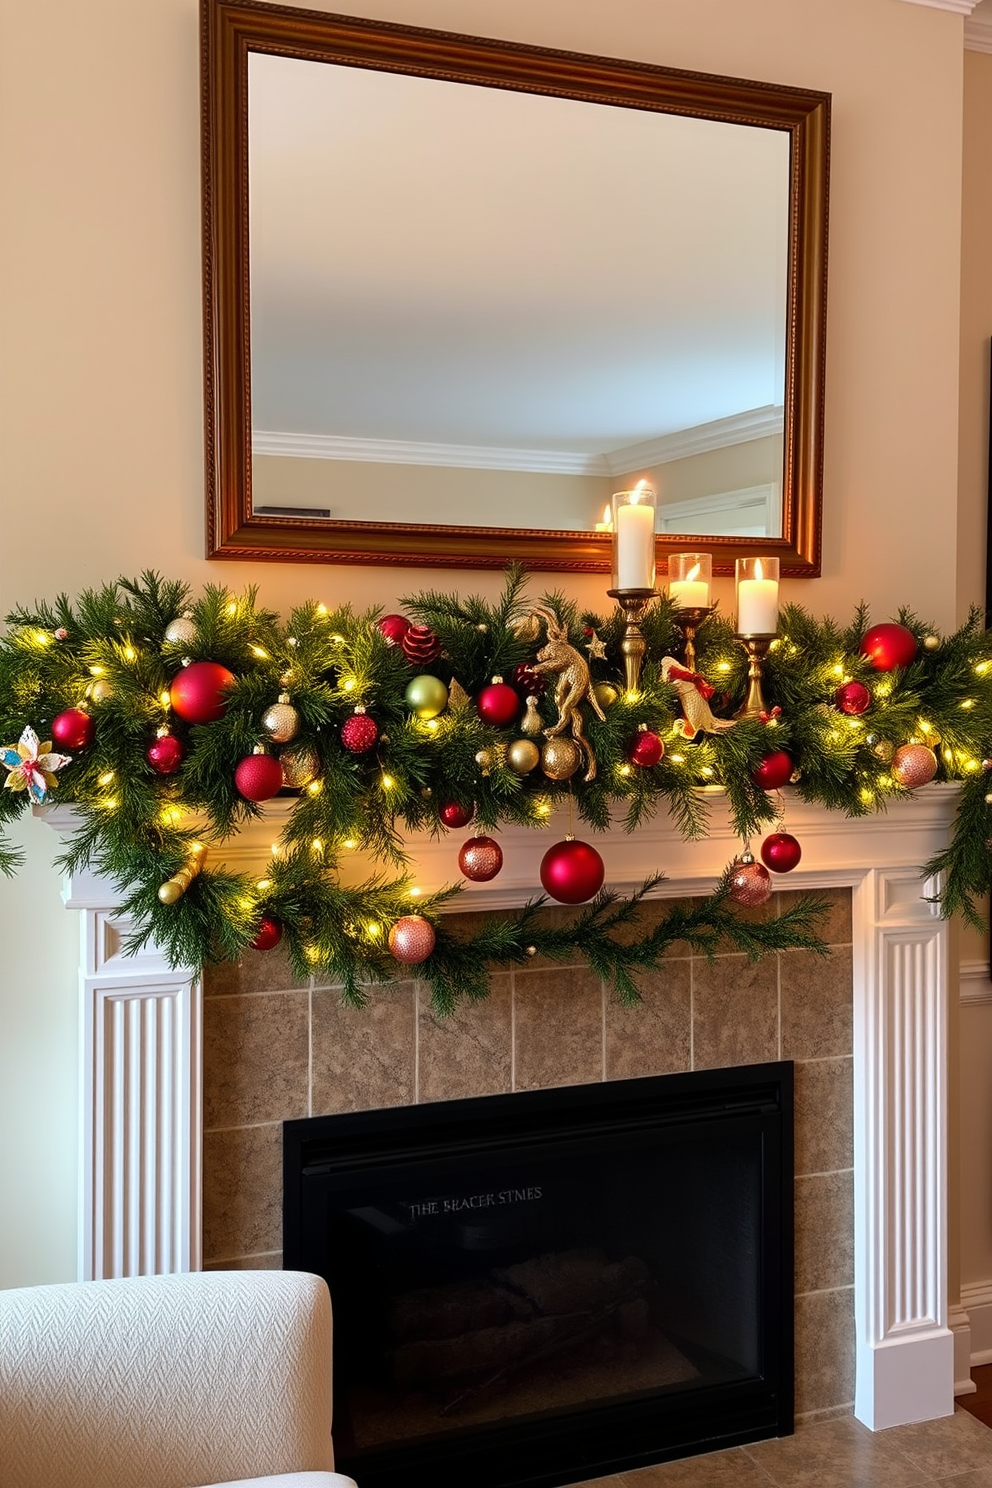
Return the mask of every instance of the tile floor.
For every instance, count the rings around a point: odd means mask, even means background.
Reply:
[[[794,1436],[636,1470],[578,1485],[574,1488],[907,1488],[939,1482],[947,1488],[992,1488],[992,1430],[960,1407],[952,1417],[873,1433],[850,1416],[800,1427]]]

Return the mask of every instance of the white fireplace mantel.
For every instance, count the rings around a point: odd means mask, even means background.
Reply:
[[[853,892],[855,1208],[856,1416],[873,1430],[953,1412],[954,1346],[947,1305],[947,1081],[948,927],[930,900],[938,885],[920,880],[920,866],[946,843],[958,795],[955,786],[930,785],[879,815],[853,820],[789,799],[788,826],[804,846],[802,865],[779,884],[790,889],[850,886]],[[80,1277],[89,1278],[196,1269],[200,1263],[201,1173],[201,989],[197,969],[171,970],[156,947],[130,959],[120,949],[127,932],[112,885],[85,871],[66,882],[65,906],[81,911],[80,1011],[81,1113]],[[685,843],[663,818],[628,836],[619,829],[597,839],[611,885],[628,891],[660,868],[668,877],[658,895],[706,894],[739,846],[729,827],[723,793],[713,791],[711,833],[701,842]],[[556,820],[546,835],[513,828],[499,833],[506,863],[497,881],[471,886],[451,908],[498,908],[521,904],[539,892],[538,866],[545,847],[564,834],[565,824]],[[222,850],[231,869],[261,869],[291,804],[278,802]],[[418,886],[430,890],[456,877],[456,846],[462,834],[410,843]],[[63,837],[73,830],[72,808],[41,808],[49,824]],[[354,882],[369,868],[356,853],[341,876]]]

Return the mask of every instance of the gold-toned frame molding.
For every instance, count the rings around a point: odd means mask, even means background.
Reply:
[[[535,570],[606,572],[610,569],[610,536],[588,532],[375,523],[258,514],[252,510],[251,477],[248,175],[248,55],[253,51],[789,131],[791,147],[782,538],[761,539],[763,549],[780,556],[782,575],[814,577],[820,574],[830,94],[260,3],[256,0],[201,0],[203,160],[203,238],[207,555],[213,559],[499,568],[513,555]],[[736,555],[754,548],[754,539],[702,538],[690,534],[657,537],[659,560],[671,551],[703,545],[713,553],[715,573],[731,573]]]

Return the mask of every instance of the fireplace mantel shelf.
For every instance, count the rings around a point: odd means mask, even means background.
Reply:
[[[967,1376],[968,1332],[957,1317],[952,1334],[947,1306],[947,1024],[949,930],[933,900],[940,883],[921,879],[921,866],[946,845],[959,788],[932,784],[876,815],[853,819],[806,804],[786,790],[787,827],[804,846],[800,867],[778,881],[784,889],[850,886],[853,911],[856,1416],[873,1429],[951,1414],[955,1374]],[[171,969],[155,945],[130,959],[121,953],[127,926],[112,884],[85,870],[66,881],[64,903],[81,914],[80,1006],[81,1172],[79,1273],[84,1278],[196,1269],[200,1265],[202,1020],[199,968]],[[706,894],[738,850],[722,791],[713,790],[708,837],[688,843],[661,817],[634,832],[589,833],[602,853],[610,886],[629,891],[659,869],[668,876],[658,895]],[[540,892],[538,870],[545,847],[566,834],[567,822],[559,815],[542,834],[515,827],[499,832],[506,863],[497,881],[468,886],[451,908],[491,909],[520,905]],[[210,856],[233,870],[261,871],[291,807],[278,800]],[[416,883],[426,891],[454,880],[461,833],[409,842]],[[40,812],[61,837],[73,832],[73,808],[59,805]],[[359,881],[374,866],[355,853],[342,864],[343,881]],[[955,1370],[955,1341],[965,1362]]]

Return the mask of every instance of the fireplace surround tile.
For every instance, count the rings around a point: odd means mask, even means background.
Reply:
[[[306,991],[212,998],[204,1004],[204,1123],[206,1128],[244,1126],[301,1117],[308,1114],[309,998]]]
[[[691,1068],[691,965],[688,959],[666,961],[665,969],[647,974],[640,979],[641,1003],[633,1007],[623,1006],[607,998],[605,1012],[605,1079],[622,1079],[685,1071]]]
[[[854,1396],[854,1290],[850,1287],[797,1295],[795,1325],[796,1372],[796,1412],[798,1416],[852,1401]]]
[[[360,1010],[342,1003],[339,988],[315,990],[312,995],[312,1115],[411,1104],[415,1101],[416,1079],[415,1066],[416,984],[411,980],[371,989],[368,1007]]]
[[[778,997],[778,968],[774,956],[755,963],[742,955],[718,956],[713,962],[694,960],[692,968],[693,1007],[693,1068],[698,1069],[764,1062],[779,1058]]]
[[[795,1197],[796,1293],[812,1292],[854,1285],[853,1207],[853,1171],[797,1177]]]
[[[796,1173],[805,1174],[847,1169],[853,1167],[853,1059],[849,1054],[845,1057],[796,1063],[795,1072],[795,1129]]]
[[[418,985],[418,1096],[420,1101],[433,1101],[510,1092],[512,1088],[513,991],[511,974],[501,974],[491,978],[490,997],[483,1002],[460,1005],[448,1018],[439,1018],[431,1009],[426,984]]]
[[[203,1228],[205,1258],[214,1260],[280,1250],[282,1243],[282,1127],[280,1121],[265,1125],[204,1132],[203,1150],[204,1180]]]
[[[586,969],[555,969],[514,972],[514,1089],[522,1090],[599,1081],[603,1078],[603,993],[601,981]]]
[[[851,992],[853,973],[851,947],[835,946],[828,957],[819,957],[808,951],[780,952],[782,1058],[800,1060],[849,1054],[853,1041],[853,1008]]]

